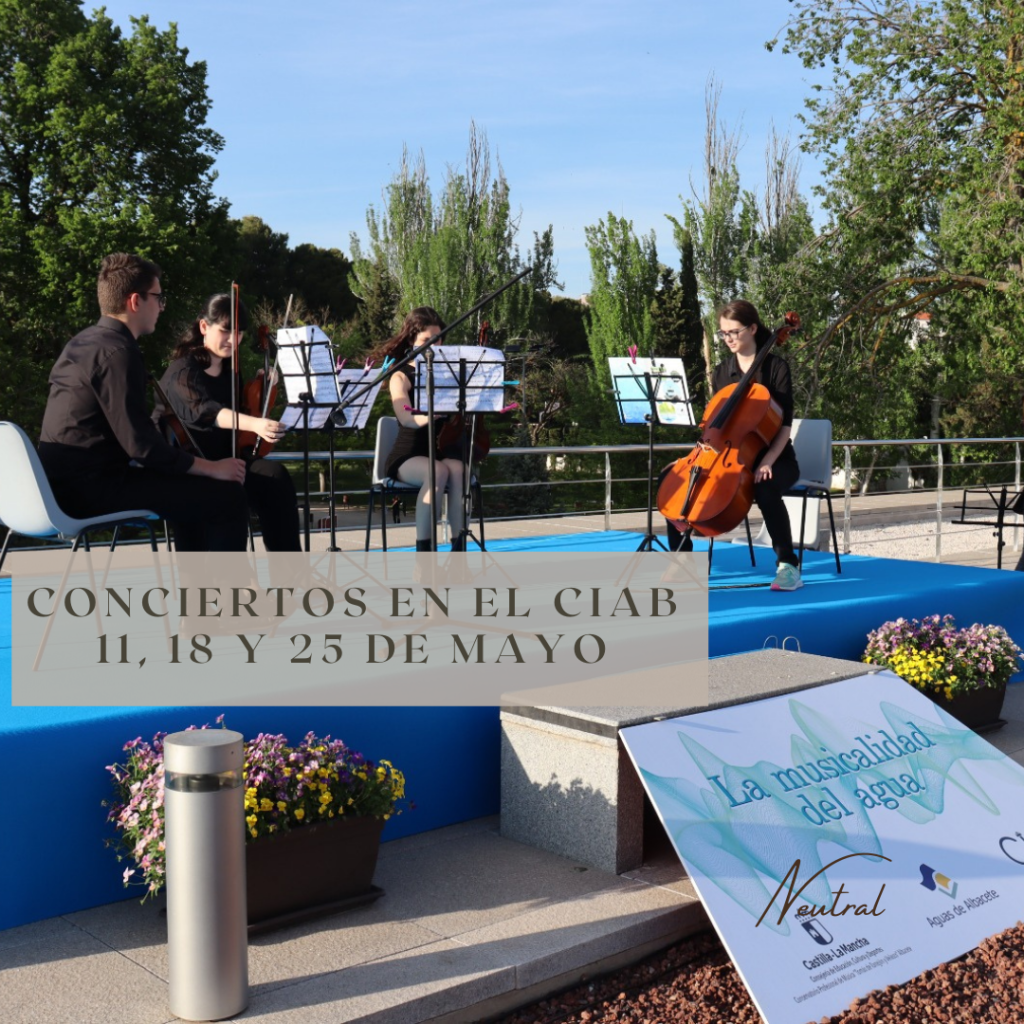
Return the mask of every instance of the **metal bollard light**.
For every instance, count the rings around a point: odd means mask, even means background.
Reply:
[[[175,1016],[192,1021],[219,1020],[240,1013],[248,1005],[247,925],[244,828],[243,735],[231,730],[207,729],[173,733],[164,739],[165,822],[169,990],[170,1010]]]

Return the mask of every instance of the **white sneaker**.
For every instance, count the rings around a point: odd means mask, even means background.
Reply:
[[[771,586],[771,590],[776,591],[794,591],[802,587],[803,583],[798,567],[787,563],[781,563],[778,568],[777,574]]]

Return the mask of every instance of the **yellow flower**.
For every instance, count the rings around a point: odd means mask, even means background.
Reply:
[[[272,801],[268,798],[264,797],[261,801],[260,806],[260,810],[263,812],[267,812],[272,810],[274,805]]]
[[[301,807],[295,810],[294,815],[297,820],[302,820],[305,815],[305,810]]]
[[[285,801],[278,800],[276,807],[279,812],[285,812],[287,809],[287,805]]]
[[[246,821],[250,826],[250,827],[255,825],[257,821],[257,816],[254,814],[246,817]]]

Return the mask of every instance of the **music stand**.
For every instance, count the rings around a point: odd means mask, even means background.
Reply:
[[[609,364],[620,422],[627,424],[646,423],[648,428],[648,495],[646,533],[636,551],[650,551],[657,545],[667,551],[665,544],[653,533],[654,426],[656,422],[674,425],[695,426],[695,421],[682,358],[646,358],[610,357]]]
[[[372,403],[380,387],[365,386],[363,393],[349,402],[348,410],[337,418],[333,415],[342,400],[339,377],[329,338],[318,326],[308,325],[279,330],[277,334],[278,358],[278,371],[285,385],[287,404],[279,420],[288,429],[302,428],[303,432],[303,451],[305,478],[304,525],[305,551],[310,551],[310,495],[309,430],[328,429],[330,445],[329,478],[329,516],[331,520],[331,550],[335,550],[334,446],[333,435],[334,428],[357,429],[365,427]],[[367,383],[374,375],[374,371],[341,371],[347,392]]]
[[[414,395],[417,407],[422,408],[428,396],[428,377],[433,368],[433,412],[457,413],[463,416],[474,413],[501,412],[504,407],[505,357],[501,350],[475,345],[434,346],[432,360],[417,356],[415,363]],[[485,551],[483,539],[474,537],[470,528],[471,483],[473,464],[473,438],[476,424],[474,419],[470,434],[462,430],[460,455],[464,468],[462,487],[463,535],[467,540],[471,537]],[[436,459],[436,445],[431,448],[430,459]]]

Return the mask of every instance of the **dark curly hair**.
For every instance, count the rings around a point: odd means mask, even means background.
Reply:
[[[432,326],[445,330],[446,324],[433,307],[421,306],[413,309],[407,314],[397,334],[381,344],[374,352],[374,356],[380,358],[389,357],[397,359],[407,354],[419,333]]]

